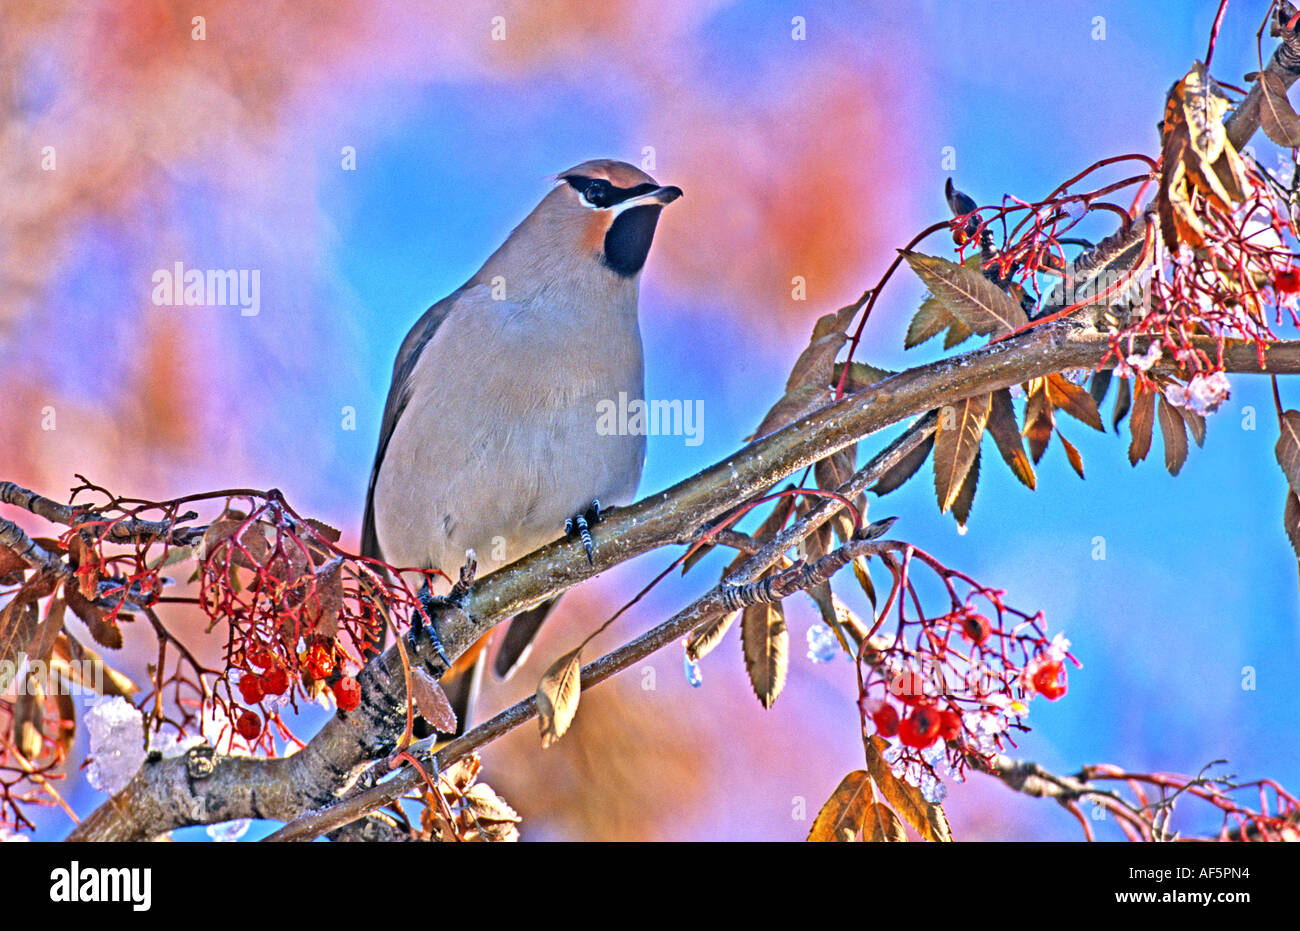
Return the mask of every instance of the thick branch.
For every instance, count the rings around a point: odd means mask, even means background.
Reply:
[[[1063,320],[995,344],[902,372],[748,445],[733,456],[662,493],[615,512],[599,527],[595,566],[589,565],[580,544],[562,539],[476,582],[459,612],[439,625],[443,643],[453,660],[498,622],[607,568],[689,535],[699,526],[788,475],[887,426],[950,403],[1069,368],[1096,367],[1109,351],[1106,337]],[[405,697],[399,656],[392,648],[362,671],[362,707],[333,717],[302,752],[281,761],[242,761],[238,767],[217,766],[209,778],[187,782],[182,759],[149,764],[125,791],[129,804],[119,807],[110,802],[88,817],[69,839],[140,839],[186,825],[248,816],[287,820],[337,799],[368,763],[389,753],[405,719]],[[1225,350],[1225,367],[1234,372],[1300,373],[1300,340],[1269,343],[1261,370],[1253,343],[1235,342]],[[632,650],[653,649],[691,629],[721,605],[704,598],[663,626],[628,645]],[[791,545],[788,532],[745,562],[765,570]],[[266,781],[251,779],[247,767],[275,769],[276,791],[259,790]],[[441,662],[426,649],[411,656],[435,676],[442,674]],[[840,508],[837,502],[822,502],[813,510],[826,520]],[[175,795],[177,785],[185,785],[189,792]]]

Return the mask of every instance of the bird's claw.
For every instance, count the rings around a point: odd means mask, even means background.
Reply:
[[[413,651],[419,649],[419,635],[423,634],[429,638],[437,655],[447,669],[451,669],[452,663],[444,648],[436,627],[436,620],[439,610],[447,608],[463,611],[464,592],[457,592],[455,586],[449,596],[438,596],[432,595],[426,583],[421,589],[418,596],[425,615],[430,620],[427,624],[418,620],[412,624],[408,636]]]
[[[565,520],[565,534],[569,537],[577,535],[581,540],[590,564],[594,565],[594,555],[595,545],[590,533],[590,526],[597,524],[607,512],[602,512],[599,500],[593,500],[591,505],[585,512]]]

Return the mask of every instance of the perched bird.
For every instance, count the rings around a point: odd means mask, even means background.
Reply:
[[[397,355],[369,485],[362,535],[362,554],[401,568],[440,569],[453,578],[473,549],[481,576],[573,530],[580,533],[591,557],[590,527],[602,508],[632,501],[641,476],[645,453],[645,435],[603,435],[597,428],[597,403],[644,397],[643,354],[637,314],[639,281],[662,208],[682,195],[626,162],[593,159],[559,174],[556,185],[464,285],[428,309],[407,334]],[[495,671],[504,678],[523,661],[542,623],[555,605],[553,598],[513,618],[496,656]],[[460,657],[442,681],[463,730],[482,667],[486,637]]]

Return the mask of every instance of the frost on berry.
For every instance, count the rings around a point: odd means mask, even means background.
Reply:
[[[1062,634],[1049,638],[1041,614],[1029,614],[1006,604],[1003,592],[982,585],[916,548],[907,546],[902,561],[887,554],[884,559],[894,576],[894,586],[859,654],[862,688],[858,699],[864,734],[887,740],[884,758],[895,776],[917,787],[925,798],[935,803],[946,795],[945,778],[960,781],[971,761],[990,760],[1014,742],[1014,733],[1027,729],[1023,721],[1033,697],[1060,698],[1066,690],[1064,665],[1076,663]],[[912,579],[919,566],[939,577],[947,592],[946,611],[928,615]]]

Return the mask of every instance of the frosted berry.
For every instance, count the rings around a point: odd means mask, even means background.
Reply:
[[[1065,694],[1067,687],[1064,665],[1059,662],[1049,662],[1043,664],[1037,669],[1032,678],[1033,689],[1051,701],[1055,701]]]
[[[359,706],[361,695],[359,684],[355,678],[350,676],[345,676],[334,683],[332,688],[335,699],[340,710],[349,711]]]
[[[261,734],[261,719],[257,713],[245,710],[239,717],[236,724],[236,729],[240,736],[249,741],[255,740]]]
[[[246,674],[240,678],[238,687],[244,702],[248,704],[256,704],[261,701],[264,695],[264,690],[261,677],[253,674]]]
[[[941,722],[941,715],[937,708],[927,704],[921,704],[916,706],[910,715],[900,723],[898,733],[900,741],[906,745],[917,748],[925,748],[931,746],[939,737]]]
[[[263,692],[267,695],[282,695],[289,689],[289,677],[285,670],[277,666],[270,669],[260,677]]]

